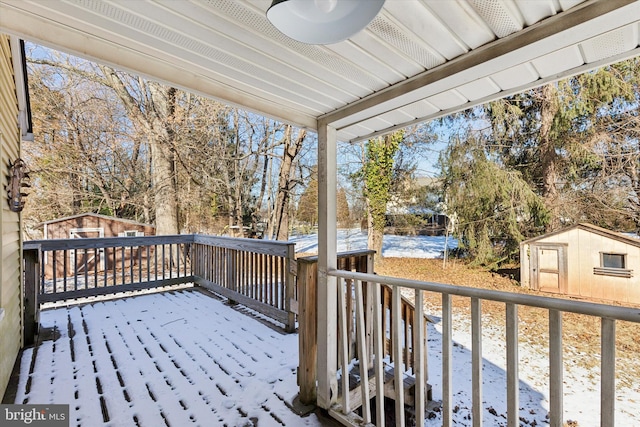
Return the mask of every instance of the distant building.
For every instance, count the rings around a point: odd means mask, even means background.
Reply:
[[[152,225],[140,223],[134,221],[92,213],[86,213],[52,220],[44,222],[44,239],[69,239],[115,237],[131,237],[155,235],[155,229]],[[54,276],[58,278],[74,273],[74,267],[77,272],[97,270],[101,271],[121,268],[123,261],[127,267],[132,263],[146,261],[147,253],[142,253],[137,247],[133,246],[124,249],[118,248],[102,248],[97,250],[81,250],[75,251],[71,250],[67,252],[69,259],[65,260],[62,252],[53,257],[47,257],[44,262],[45,266],[45,277],[50,278]]]
[[[445,234],[447,225],[447,216],[443,213],[432,209],[426,206],[441,206],[437,193],[443,183],[439,178],[420,177],[404,182],[405,189],[414,188],[413,195],[407,199],[392,197],[387,206],[385,234],[404,235],[426,235],[433,236]]]
[[[85,213],[56,219],[44,222],[44,239],[51,239],[85,238],[102,237],[126,237],[151,235],[155,235],[155,227],[149,224],[145,224],[130,220],[103,215],[92,213]]]
[[[520,244],[521,276],[522,286],[536,290],[584,298],[588,298],[626,303],[640,304],[640,240],[589,224],[578,224],[571,227],[524,241]]]

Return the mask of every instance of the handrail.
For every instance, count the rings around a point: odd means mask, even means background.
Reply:
[[[291,247],[295,246],[295,242],[245,238],[241,238],[195,234],[193,235],[194,243],[199,243],[232,249],[243,250],[250,250],[255,253],[259,253],[277,256],[288,256]]]
[[[551,297],[515,293],[454,285],[450,285],[432,282],[424,282],[406,279],[333,269],[328,272],[329,275],[368,282],[382,283],[395,286],[418,289],[433,292],[494,301],[519,305],[525,305],[540,308],[587,315],[631,322],[640,323],[640,308],[623,307],[582,301],[575,301]]]
[[[166,235],[119,237],[86,238],[78,239],[49,239],[25,241],[22,247],[26,250],[33,249],[39,249],[45,251],[73,249],[90,249],[110,247],[131,246],[145,246],[166,244],[187,243],[194,243],[194,235],[190,234],[184,235]]]
[[[361,382],[349,393],[343,393],[328,410],[333,417],[346,424],[360,423],[365,424],[373,423],[380,427],[386,426],[383,395],[375,391],[382,389],[386,354],[383,349],[387,333],[391,330],[393,355],[397,361],[406,366],[402,351],[403,339],[401,335],[402,321],[399,313],[401,305],[401,288],[414,289],[415,306],[422,308],[425,291],[442,295],[442,411],[442,425],[451,426],[453,422],[453,313],[452,296],[469,297],[471,304],[471,379],[473,393],[471,399],[473,425],[482,425],[482,415],[485,410],[483,396],[482,313],[481,306],[482,300],[505,303],[506,379],[507,404],[506,423],[509,427],[519,426],[518,306],[527,306],[549,310],[549,425],[563,426],[563,344],[562,313],[567,312],[601,318],[600,388],[600,426],[615,426],[615,404],[616,400],[615,371],[616,321],[640,322],[640,309],[556,298],[418,281],[336,269],[332,269],[327,274],[337,278],[338,286],[349,280],[354,286],[358,305],[362,305],[363,290],[374,290],[374,304],[380,304],[381,298],[378,283],[392,287],[392,315],[389,322],[382,321],[379,313],[373,320],[374,355],[370,356],[365,353],[358,354]],[[425,332],[417,327],[413,342],[414,365],[418,368],[415,372],[414,411],[416,425],[423,425],[425,420],[425,397],[428,390],[424,380],[427,373],[421,372],[422,362],[426,357]],[[395,418],[404,417],[406,391],[401,370],[394,366],[393,397],[395,401]],[[364,344],[368,320],[360,309],[356,313],[358,345]],[[338,370],[330,370],[327,383],[341,381],[346,384],[344,375]],[[376,393],[376,420],[372,420],[371,401],[372,393]],[[368,377],[367,367],[373,360],[375,380],[365,381]],[[346,326],[340,315],[344,310],[338,302],[339,329],[343,330]],[[348,355],[343,346],[337,346],[343,365]],[[363,397],[361,402],[354,404],[350,395]],[[361,406],[360,415],[353,411]],[[416,309],[415,315],[417,320],[420,310]],[[405,425],[401,420],[398,425]]]
[[[29,327],[29,336],[35,329],[37,314],[41,303],[121,293],[181,284],[192,284],[205,287],[233,301],[239,302],[284,324],[287,331],[295,330],[295,243],[191,234],[177,235],[139,236],[68,239],[53,239],[26,241],[22,246],[25,257],[25,296],[28,306],[25,310],[25,322]]]

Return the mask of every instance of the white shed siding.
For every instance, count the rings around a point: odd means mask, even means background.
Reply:
[[[537,245],[545,243],[567,244],[567,285],[566,294],[570,296],[628,303],[640,304],[640,243],[631,242],[615,233],[587,225],[578,225],[565,230],[525,241],[521,246],[521,283],[523,287],[533,288],[535,282],[531,275],[537,267],[531,265],[531,250]],[[601,253],[618,253],[626,255],[627,269],[633,270],[631,278],[594,274],[594,267],[601,267]]]

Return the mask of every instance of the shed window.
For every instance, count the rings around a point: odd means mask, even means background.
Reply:
[[[125,230],[124,232],[120,233],[119,234],[120,237],[129,237],[144,236],[144,232],[139,231],[135,230]]]
[[[627,269],[626,254],[614,253],[605,253],[603,251],[600,255],[600,267],[594,267],[594,274],[600,275],[629,278],[633,277],[633,270]]]
[[[608,268],[626,269],[626,255],[624,254],[606,253],[602,253],[601,260],[601,267]]]

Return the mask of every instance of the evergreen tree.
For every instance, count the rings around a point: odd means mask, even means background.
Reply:
[[[318,222],[318,191],[317,170],[317,166],[314,166],[307,186],[303,192],[298,202],[297,212],[296,216],[299,221],[304,222],[311,226],[316,226]]]
[[[337,203],[336,207],[337,211],[337,219],[339,227],[349,227],[351,219],[350,216],[350,211],[346,192],[344,188],[340,187],[337,193]]]
[[[491,158],[487,150],[486,140],[471,135],[464,139],[454,139],[441,157],[441,163],[443,174],[443,188],[446,202],[445,210],[448,215],[457,219],[457,233],[460,248],[466,250],[475,263],[483,265],[494,265],[518,254],[519,244],[524,238],[538,234],[550,219],[541,199],[528,185],[519,172],[507,169]]]

